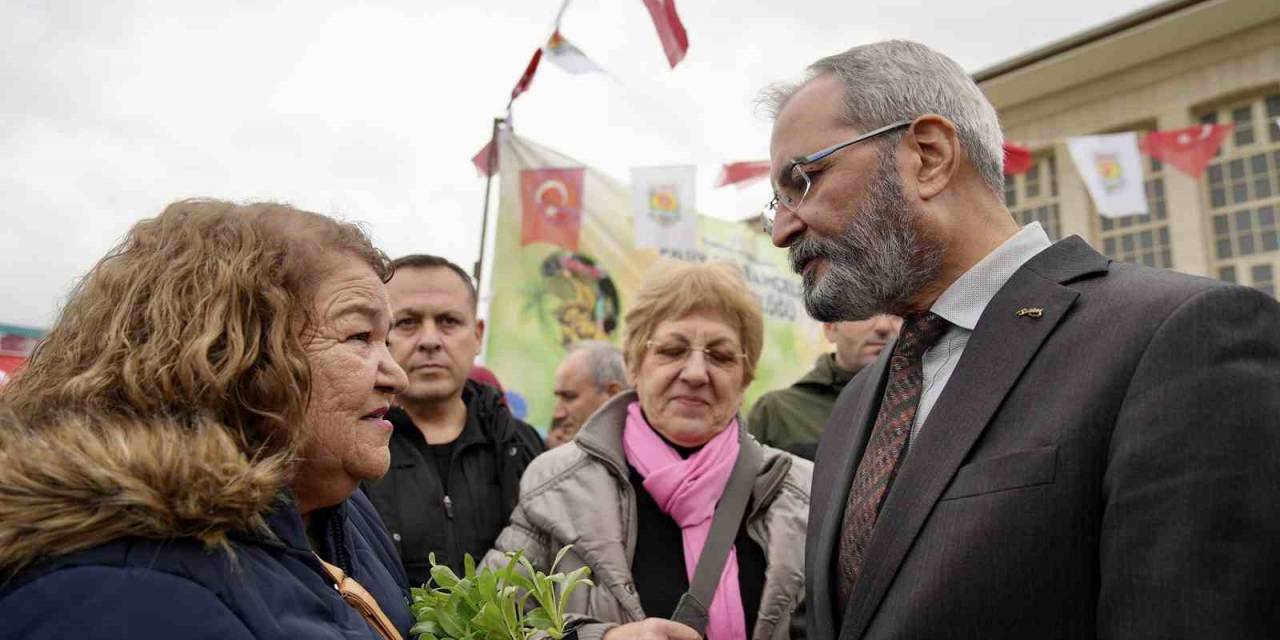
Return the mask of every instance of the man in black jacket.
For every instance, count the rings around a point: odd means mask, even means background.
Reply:
[[[429,580],[429,555],[461,574],[464,554],[482,558],[507,523],[518,496],[518,481],[528,463],[545,448],[535,429],[511,416],[497,390],[466,380],[483,339],[484,323],[476,318],[476,291],[466,271],[441,257],[412,255],[395,260],[396,273],[388,284],[393,312],[393,328],[387,339],[393,355],[408,375],[409,384],[388,416],[395,428],[390,444],[391,468],[384,478],[368,484],[367,491],[391,532],[412,585],[417,586]]]

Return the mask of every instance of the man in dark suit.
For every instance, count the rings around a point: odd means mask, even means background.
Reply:
[[[807,542],[809,638],[1256,638],[1280,634],[1280,306],[1266,294],[1220,282],[1111,261],[1074,236],[1052,244],[1037,223],[1019,229],[1002,203],[1001,135],[995,111],[962,69],[951,60],[916,43],[884,41],[815,62],[805,82],[769,91],[775,117],[771,146],[775,199],[767,216],[776,245],[789,248],[792,265],[803,277],[806,307],[817,320],[840,322],[888,312],[906,317],[900,339],[845,387],[822,437],[815,469]]]

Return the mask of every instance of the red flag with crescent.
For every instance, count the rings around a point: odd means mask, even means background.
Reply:
[[[536,242],[546,242],[576,252],[578,248],[582,217],[584,167],[570,168],[527,169],[520,172],[522,213],[521,236],[521,247]]]
[[[1139,141],[1139,149],[1145,153],[1175,167],[1194,178],[1199,178],[1218,152],[1226,137],[1232,131],[1234,124],[1208,124],[1180,129],[1151,132]]]

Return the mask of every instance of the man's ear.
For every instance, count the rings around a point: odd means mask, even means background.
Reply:
[[[827,341],[834,344],[836,341],[835,323],[823,322],[822,327],[824,335]]]
[[[609,397],[616,395],[625,389],[623,386],[617,382],[610,382],[606,387],[606,392]]]
[[[941,115],[927,114],[913,122],[909,129],[908,144],[920,160],[913,177],[916,183],[916,190],[922,199],[928,200],[942,193],[953,179],[958,169],[962,153],[955,124]]]
[[[475,327],[477,346],[477,350],[476,355],[479,355],[483,348],[483,340],[485,328],[485,323],[483,319],[476,319]]]

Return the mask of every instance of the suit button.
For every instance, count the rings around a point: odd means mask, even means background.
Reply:
[[[401,535],[398,533],[392,533],[392,537],[394,541],[399,542],[401,541]]]
[[[635,594],[635,589],[633,584],[628,582],[623,585],[625,591],[629,594]]]

